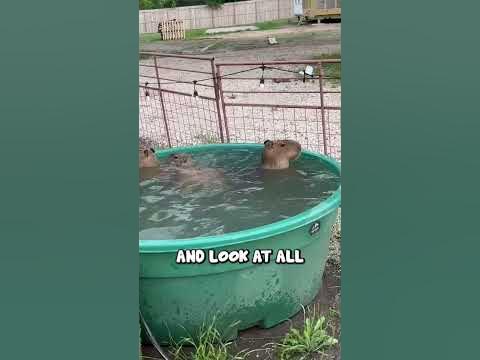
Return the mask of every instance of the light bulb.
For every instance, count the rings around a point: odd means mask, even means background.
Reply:
[[[198,100],[198,93],[196,89],[196,85],[197,81],[195,79],[193,82],[193,92],[192,97],[193,95],[194,100]]]
[[[260,84],[259,85],[262,90],[265,86],[264,73],[265,69],[265,65],[262,64],[262,68],[261,66],[262,71],[260,80]]]
[[[149,99],[150,95],[148,89],[146,87],[145,91],[145,96],[147,100]],[[146,86],[147,87],[149,83],[147,82],[145,82],[145,88]]]

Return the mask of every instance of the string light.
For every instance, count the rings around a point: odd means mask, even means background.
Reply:
[[[198,93],[196,89],[196,86],[197,80],[194,80],[193,83],[193,95],[194,99],[198,99]]]
[[[262,64],[262,68],[261,66],[262,71],[261,78],[260,77],[260,82],[259,87],[263,89],[265,87],[265,83],[264,76],[265,65]]]
[[[145,91],[145,96],[147,100],[149,99],[150,95],[148,89],[149,88],[146,88]],[[145,87],[149,86],[147,85],[150,83],[146,82],[145,83]]]
[[[298,74],[298,72],[290,70],[269,66],[263,65],[256,67],[227,74],[221,75],[217,75],[213,77],[197,80],[193,80],[193,92],[192,97],[196,100],[198,100],[199,96],[196,86],[197,83],[206,81],[210,80],[221,79],[228,79],[228,75],[229,76],[252,71],[257,69],[261,69],[262,71],[260,80],[259,85],[262,90],[265,86],[265,81],[264,74],[265,70],[275,70],[290,73]],[[308,77],[313,80],[322,78],[325,79],[340,79],[340,77],[334,76],[314,76],[314,67],[307,65],[303,71],[300,71],[300,73],[303,77],[302,82],[305,83],[308,75]],[[150,93],[148,88],[149,82],[145,82],[145,95],[148,100],[150,97]],[[173,84],[186,83],[185,81],[174,81],[161,82],[165,85]]]

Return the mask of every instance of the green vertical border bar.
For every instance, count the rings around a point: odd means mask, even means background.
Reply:
[[[138,127],[138,3],[134,1],[90,0],[73,2],[53,1],[2,1],[0,7],[0,276],[0,359],[138,359],[138,176],[136,152]]]
[[[478,94],[479,72],[478,21],[479,5],[441,1],[374,1],[342,1],[342,307],[342,359],[396,360],[429,359],[479,359],[478,338],[480,319],[479,257],[480,245],[478,228],[480,171],[479,152],[480,119]]]

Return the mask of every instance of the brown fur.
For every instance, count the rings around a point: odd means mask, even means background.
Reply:
[[[176,171],[178,183],[182,186],[205,185],[222,182],[223,173],[216,169],[206,168],[199,168],[195,167],[193,160],[190,154],[182,153],[177,153],[169,156],[168,163],[174,167]]]
[[[142,181],[160,176],[162,173],[162,167],[160,166],[160,162],[156,159],[155,154],[153,149],[143,148],[139,148],[139,161],[140,181]]]
[[[178,170],[178,183],[183,187],[188,186],[192,186],[201,185],[203,186],[217,184],[215,185],[219,185],[223,183],[223,173],[216,169],[208,168],[204,169],[192,168],[183,168]]]
[[[139,168],[153,168],[158,167],[160,166],[160,162],[156,159],[154,150],[152,149],[141,149],[143,148],[139,149]]]
[[[193,161],[191,155],[186,153],[176,153],[169,156],[168,161],[169,164],[172,165],[177,168],[189,168],[193,167]]]
[[[265,147],[262,156],[262,168],[270,170],[274,170],[287,169],[290,165],[290,161],[294,161],[300,156],[301,152],[301,145],[297,142],[293,140],[266,140],[264,143]]]

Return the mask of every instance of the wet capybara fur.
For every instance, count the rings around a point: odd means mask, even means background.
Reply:
[[[269,170],[277,170],[288,169],[290,165],[290,161],[294,161],[300,156],[301,152],[301,145],[297,141],[291,140],[266,140],[264,143],[264,149],[262,155],[262,168]]]
[[[174,153],[176,154],[171,154],[168,158],[168,164],[180,168],[186,168],[193,167],[193,161],[191,155],[186,153]]]
[[[154,149],[148,148],[139,148],[139,163],[140,181],[142,181],[161,176],[163,170],[158,159],[156,158]]]
[[[180,186],[184,187],[187,186],[219,184],[223,181],[223,173],[217,169],[209,168],[202,168],[195,166],[194,162],[191,155],[186,153],[176,153],[168,156],[168,164],[176,169],[176,180]]]
[[[160,166],[160,162],[158,160],[155,155],[155,150],[151,148],[147,149],[143,148],[139,148],[139,168],[149,168],[158,167]]]

